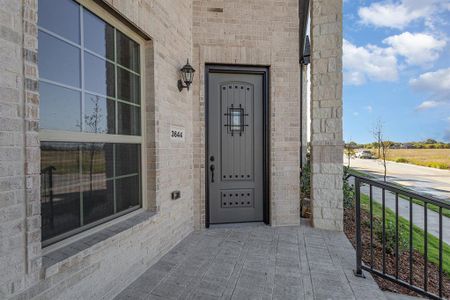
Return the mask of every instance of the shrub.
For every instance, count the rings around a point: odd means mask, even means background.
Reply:
[[[309,159],[307,159],[307,160],[304,166],[303,166],[301,178],[301,192],[303,197],[310,198],[311,186],[311,164]]]
[[[386,221],[385,226],[385,243],[386,253],[393,254],[395,251],[395,237],[396,227],[393,221]],[[405,233],[401,230],[399,230],[398,242],[399,246],[399,253],[401,253],[408,248],[408,238]],[[374,233],[380,242],[382,242],[382,222],[377,219],[373,219],[373,225]]]
[[[433,162],[428,164],[428,167],[442,169],[450,169],[450,166],[445,163],[444,163]]]
[[[350,184],[346,178],[348,175],[348,167],[344,167],[343,178],[343,204],[344,208],[352,208],[354,205],[354,200],[355,194],[354,187]]]
[[[405,158],[397,158],[395,161],[398,163],[409,163],[409,160]]]

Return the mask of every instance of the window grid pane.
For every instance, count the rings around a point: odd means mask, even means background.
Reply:
[[[39,5],[44,7],[39,16],[39,35],[40,49],[48,50],[39,52],[41,79],[40,85],[41,101],[41,128],[55,130],[85,132],[95,134],[114,134],[120,136],[141,136],[141,102],[140,48],[139,44],[74,1],[70,0],[61,0],[61,5],[66,6],[64,13],[78,21],[64,23],[75,27],[57,27],[62,18],[49,4],[51,0],[40,0]],[[52,243],[123,214],[141,206],[142,191],[141,182],[141,143],[134,144],[87,142],[60,142],[56,141],[41,142],[41,179],[42,239],[45,245]],[[64,63],[66,67],[61,69],[62,64],[54,63],[55,59],[69,55]],[[117,77],[118,69],[122,77]]]
[[[117,61],[120,65],[139,73],[140,67],[140,52],[139,45],[134,41],[128,37],[118,30],[116,30],[116,55]]]
[[[73,67],[56,68],[54,63],[45,64],[46,58],[41,56],[46,53],[39,51],[40,68],[42,82],[49,82],[82,92],[79,105],[82,109],[82,120],[77,125],[76,131],[95,133],[85,122],[92,112],[90,104],[85,92],[114,101],[114,113],[108,114],[108,129],[101,132],[108,134],[141,136],[140,106],[141,97],[140,54],[140,45],[93,14],[88,10],[76,4],[78,15],[83,14],[83,18],[80,18],[79,27],[83,41],[75,43],[63,40],[51,30],[56,27],[45,28],[49,22],[42,20],[40,24],[40,38],[48,37],[67,47],[72,47],[78,51],[78,61],[72,60],[78,67],[78,72],[84,70],[83,75],[67,71]],[[55,50],[51,46],[46,56],[54,58]],[[98,40],[93,36],[93,32],[102,33]],[[63,128],[49,128],[41,126],[42,129],[67,130]],[[96,28],[91,32],[83,28],[89,29],[89,24]],[[77,78],[83,79],[80,89],[80,83],[73,80]],[[40,125],[53,121],[42,119]],[[45,44],[40,39],[40,47],[44,50]],[[81,66],[80,55],[84,57],[84,65]],[[125,107],[122,103],[130,103],[131,107]],[[76,114],[77,110],[68,110],[72,114]],[[45,117],[45,108],[40,110]],[[73,76],[69,80],[68,76]],[[110,119],[114,116],[114,121]]]
[[[84,37],[85,48],[101,56],[106,58],[111,61],[115,61],[114,50],[115,45],[114,36],[114,28],[110,25],[95,15],[87,9],[83,9],[83,13]]]
[[[103,219],[113,217],[115,214],[141,205],[141,167],[140,144],[86,143],[58,142],[41,142],[41,199],[42,237],[43,241],[68,233],[91,223],[100,221]]]

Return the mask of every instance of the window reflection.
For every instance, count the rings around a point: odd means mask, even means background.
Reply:
[[[85,53],[85,80],[86,90],[101,94],[102,95],[114,97],[115,95],[115,79],[114,66],[113,64],[86,52]]]
[[[118,67],[117,69],[118,99],[125,100],[133,103],[140,104],[140,77],[122,68]]]
[[[80,92],[50,84],[41,81],[39,86],[40,98],[40,121],[39,126],[43,129],[74,131],[80,131],[81,127],[81,94]]]
[[[126,175],[135,174],[139,173],[139,166],[138,162],[140,161],[139,145],[133,144],[116,144],[116,176],[121,176]]]
[[[106,134],[107,133],[111,134],[115,133],[115,104],[113,100],[108,99],[95,95],[85,93],[85,103],[84,126],[84,130],[85,132]]]
[[[73,0],[39,0],[38,19],[39,66],[40,118],[39,127],[47,130],[41,143],[41,175],[42,239],[45,245],[115,217],[127,209],[139,207],[141,196],[141,165],[140,144],[112,143],[100,143],[109,140],[104,134],[117,134],[113,139],[122,142],[133,140],[119,135],[141,135],[141,120],[140,93],[140,61],[139,44],[132,40]],[[58,137],[62,137],[75,142],[61,142]]]
[[[82,183],[89,183],[97,181],[103,181],[114,177],[114,169],[113,165],[114,155],[113,148],[114,144],[108,143],[83,143],[82,146]]]
[[[67,143],[41,142],[41,207],[42,229],[42,239],[44,240],[76,228],[80,226],[80,167],[79,144],[75,143]]]
[[[141,87],[139,71],[140,67],[139,44],[134,41],[84,8],[70,0],[53,1],[49,0],[43,0],[39,2],[39,16],[39,68],[42,88],[40,88],[41,96],[40,128],[45,129],[68,131],[80,131],[103,134],[140,135],[141,131],[140,106],[129,106],[115,101],[120,100],[137,104],[141,103]],[[62,36],[79,44],[80,30],[67,27],[67,20],[75,20],[72,27],[80,26],[80,11],[83,15],[84,46],[89,52],[60,37]],[[87,95],[81,103],[80,91]],[[103,56],[114,62],[110,62],[98,56]],[[83,70],[83,87],[81,80]],[[84,66],[81,65],[83,55]],[[83,106],[85,111],[80,111]]]
[[[117,206],[117,211],[119,212],[128,209],[137,205],[139,205],[139,197],[140,193],[139,180],[139,176],[135,176],[127,177],[116,180],[116,184],[117,198],[118,199]]]
[[[139,51],[139,45],[119,31],[117,29],[116,33],[117,43],[116,41],[117,53],[117,62],[121,65],[138,73],[139,73],[140,64]]]
[[[135,144],[49,142],[41,142],[41,206],[42,228],[42,240],[46,240],[59,235],[70,232],[80,227],[112,216],[117,213],[130,208],[139,206],[141,194],[140,181],[141,174],[140,167],[141,162],[140,151],[140,145]]]
[[[84,144],[82,148],[82,172],[83,192],[84,223],[88,224],[106,217],[114,213],[114,182],[113,144],[94,143]]]
[[[71,0],[38,0],[38,10],[39,16],[38,21],[38,25],[57,34],[78,44],[80,41],[80,19],[79,14],[80,10],[78,4]]]
[[[118,113],[118,133],[125,135],[141,135],[140,126],[140,108],[138,107],[119,102],[117,103]]]
[[[50,80],[65,84],[70,86],[80,88],[80,70],[81,66],[80,53],[80,49],[54,37],[49,35],[43,31],[39,31],[39,59],[38,61],[40,77],[44,79]]]
[[[93,14],[89,11],[85,9],[83,17],[84,29],[84,37],[85,47],[90,50],[98,54],[111,60],[114,60],[114,28]]]

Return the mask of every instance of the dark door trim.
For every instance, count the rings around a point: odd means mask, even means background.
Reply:
[[[209,153],[208,145],[209,141],[208,128],[208,114],[209,92],[208,88],[209,84],[209,74],[214,73],[252,74],[263,75],[263,199],[263,220],[265,224],[270,224],[270,112],[269,89],[269,67],[263,67],[239,65],[206,64],[205,69],[205,156],[204,160],[205,172],[205,227],[209,229],[210,223],[209,200],[209,184],[208,151]]]

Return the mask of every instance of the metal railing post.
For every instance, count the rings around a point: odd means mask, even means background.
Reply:
[[[444,253],[443,230],[443,209],[450,209],[450,203],[432,197],[414,192],[391,184],[360,176],[349,171],[347,178],[351,176],[355,178],[355,231],[356,253],[356,267],[354,271],[355,276],[364,277],[363,270],[395,283],[417,293],[432,299],[443,300],[446,294],[444,280]],[[414,264],[413,252],[417,250],[413,238],[413,234],[420,234],[415,231],[413,208],[414,203],[413,199],[421,201],[424,207],[424,224],[423,233],[424,243],[423,247],[424,255],[423,259],[424,265],[424,284],[420,286],[415,284],[413,268]],[[433,292],[430,291],[428,268],[429,261],[428,257],[429,251],[428,239],[429,225],[428,210],[431,205],[438,206],[438,260],[435,264],[438,268],[437,280],[434,284]],[[386,223],[393,214],[395,219],[395,250],[395,270],[386,270]],[[373,205],[373,186],[381,191],[381,199],[378,204],[377,217],[381,218],[382,235],[381,240],[382,253],[374,253],[373,236],[373,231],[375,212]],[[362,209],[369,215],[370,233],[369,228],[365,228],[370,236],[370,247],[366,263],[370,262],[370,266],[363,264],[362,257],[363,253],[362,240]],[[409,256],[405,264],[409,269],[403,270],[402,274],[399,274],[402,252],[399,247],[401,235],[409,233],[409,251],[404,253]],[[367,207],[361,207],[361,202],[367,202],[362,196],[366,197],[361,190],[361,185],[367,185],[369,194]],[[395,208],[387,207],[386,191],[394,194]],[[399,201],[409,203],[408,215],[401,216]],[[379,255],[382,259],[380,267],[374,265],[374,255]]]
[[[356,268],[354,271],[355,276],[364,278],[364,275],[362,271],[362,248],[361,225],[361,210],[360,187],[360,180],[359,178],[355,178],[355,212],[356,234]]]

